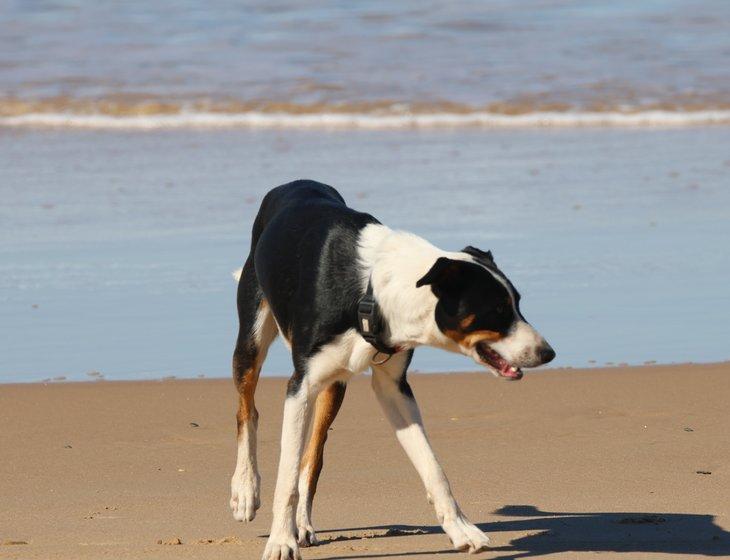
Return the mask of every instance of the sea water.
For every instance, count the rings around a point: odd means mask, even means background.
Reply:
[[[52,2],[5,2],[0,9],[0,123],[75,126],[311,126],[316,125],[377,127],[467,125],[477,126],[730,122],[730,3],[724,0],[606,0],[454,1],[422,0],[355,2],[256,0],[251,2],[174,0],[107,2],[60,0]]]

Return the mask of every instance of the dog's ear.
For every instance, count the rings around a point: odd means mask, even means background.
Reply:
[[[458,262],[444,257],[439,257],[429,271],[421,278],[417,281],[416,286],[418,288],[427,285],[437,285],[442,283],[450,277],[455,275]]]
[[[484,263],[484,264],[496,266],[496,264],[493,258],[491,251],[484,251],[478,248],[471,246],[467,246],[461,251],[472,256],[479,261]]]
[[[444,257],[440,257],[423,277],[417,281],[416,286],[418,288],[425,285],[429,285],[433,294],[438,298],[437,315],[439,311],[447,317],[453,318],[458,314],[460,303],[464,289],[468,284],[474,270],[481,268],[473,263]]]
[[[444,257],[440,257],[423,277],[417,281],[416,286],[418,288],[426,285],[430,285],[433,292],[439,299],[445,292],[453,292],[458,289],[463,283],[463,275],[466,262],[459,260],[455,260]]]

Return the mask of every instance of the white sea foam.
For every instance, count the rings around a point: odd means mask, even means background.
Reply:
[[[22,115],[0,117],[0,127],[48,127],[102,129],[131,129],[142,130],[192,128],[321,129],[384,129],[481,127],[485,128],[576,127],[677,127],[701,125],[730,125],[730,110],[719,110],[673,111],[653,110],[633,112],[536,112],[520,114],[503,114],[487,112],[455,113],[406,113],[400,114],[356,113],[301,113],[248,112],[242,113],[187,112],[169,114],[127,116],[63,113],[31,113]]]

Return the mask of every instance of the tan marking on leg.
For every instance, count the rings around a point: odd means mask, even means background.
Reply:
[[[319,394],[316,401],[315,410],[309,442],[301,463],[301,472],[306,472],[308,477],[308,510],[310,510],[323,463],[323,452],[325,443],[327,439],[327,433],[333,422],[339,410],[345,395],[345,385],[340,383],[333,383]]]
[[[273,338],[270,334],[261,332],[267,326],[259,318],[263,318],[265,313],[269,313],[267,300],[262,299],[257,313],[257,320],[254,326],[253,341],[256,347],[256,354],[251,363],[242,364],[240,355],[235,353],[233,359],[233,368],[239,395],[239,405],[237,415],[238,432],[239,436],[245,422],[251,420],[257,425],[258,413],[255,406],[254,397],[265,353],[270,342],[263,338]],[[262,342],[267,347],[262,349]]]
[[[260,367],[256,359],[254,366],[246,369],[243,374],[242,381],[238,384],[239,398],[239,405],[237,413],[237,422],[239,436],[243,428],[244,423],[250,420],[257,424],[258,417],[258,413],[255,406],[254,396],[260,372]]]

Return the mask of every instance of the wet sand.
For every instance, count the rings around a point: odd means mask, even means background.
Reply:
[[[529,375],[520,383],[506,383],[484,374],[410,375],[430,436],[465,513],[490,534],[494,548],[479,558],[563,557],[650,558],[730,555],[730,414],[730,363],[555,371]],[[285,380],[262,378],[257,397],[261,414],[259,462],[263,480],[262,509],[250,525],[234,522],[227,505],[235,448],[235,393],[229,380],[189,380],[0,385],[0,559],[154,558],[260,558],[269,526]],[[372,395],[367,376],[354,379],[330,437],[313,519],[323,545],[302,551],[304,559],[367,558],[453,558],[447,537],[441,532],[419,482]]]

